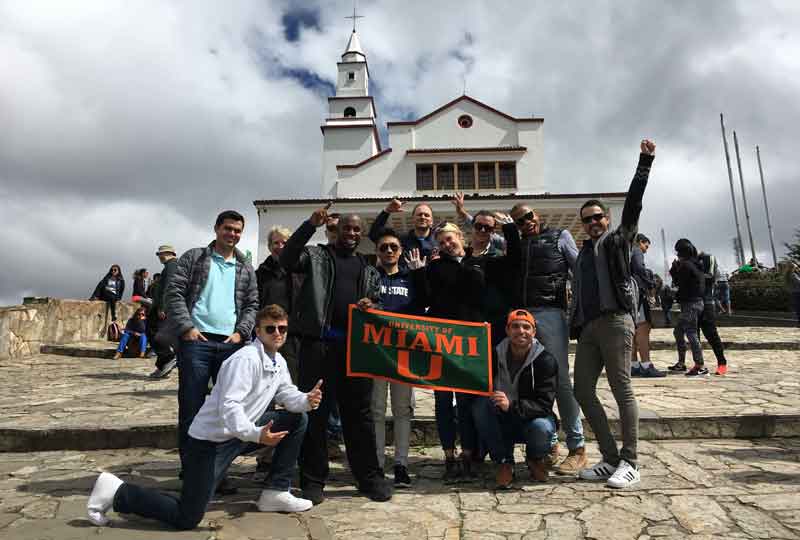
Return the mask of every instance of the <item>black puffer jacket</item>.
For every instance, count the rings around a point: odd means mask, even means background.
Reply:
[[[328,245],[306,246],[316,229],[309,221],[305,221],[290,237],[280,257],[281,266],[288,271],[305,276],[297,298],[297,309],[291,314],[290,327],[293,332],[308,338],[321,339],[330,325],[335,278],[335,265],[333,247]],[[362,270],[359,280],[359,298],[368,298],[377,304],[380,298],[380,277],[377,269],[369,265],[361,254],[357,254],[362,260]]]
[[[700,268],[700,261],[695,258],[674,261],[670,271],[673,281],[673,285],[677,286],[678,290],[675,299],[679,302],[691,302],[703,299],[705,288],[705,277],[703,272]]]
[[[447,255],[443,255],[426,266],[423,291],[417,291],[425,299],[421,302],[429,307],[428,316],[455,320],[481,322],[486,320],[483,291],[485,286],[484,272],[465,258],[460,261]]]

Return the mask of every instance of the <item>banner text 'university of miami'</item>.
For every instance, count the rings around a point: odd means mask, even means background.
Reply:
[[[405,383],[415,386],[438,390],[449,390],[484,395],[490,394],[492,389],[490,324],[486,323],[470,322],[405,315],[372,309],[363,311],[351,304],[349,311],[347,362],[347,375],[368,377]]]

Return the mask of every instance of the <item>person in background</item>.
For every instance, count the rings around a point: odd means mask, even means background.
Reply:
[[[152,299],[155,294],[155,290],[161,277],[161,273],[153,273],[152,279],[147,287],[145,296]]]
[[[701,376],[708,375],[708,371],[704,364],[703,353],[698,334],[698,322],[704,308],[705,276],[700,268],[701,264],[697,257],[697,251],[691,242],[687,239],[679,239],[674,246],[678,257],[671,265],[670,274],[674,283],[678,289],[675,299],[680,303],[681,311],[674,333],[678,354],[678,361],[667,369],[674,372],[686,372],[686,376]],[[687,348],[686,343],[687,339],[692,351],[694,365],[688,372],[685,363]]]
[[[148,331],[151,337],[151,346],[157,355],[154,371],[148,376],[155,379],[167,377],[177,364],[176,350],[178,345],[168,331],[161,332],[162,329],[167,329],[166,318],[166,292],[171,278],[174,274],[177,263],[177,255],[174,247],[165,243],[157,248],[156,255],[163,266],[159,279],[152,288],[152,297],[153,302],[150,309],[148,320]]]
[[[704,286],[704,305],[703,310],[698,320],[698,326],[705,338],[711,346],[717,361],[717,368],[714,374],[721,376],[727,374],[727,362],[725,355],[724,346],[720,337],[716,323],[716,302],[715,285],[720,275],[715,256],[701,251],[698,255],[698,260],[705,279]]]
[[[661,305],[663,313],[665,326],[666,328],[672,327],[673,323],[672,318],[672,308],[674,304],[674,298],[675,292],[673,287],[664,281],[663,280],[661,286],[658,292],[661,301]]]
[[[121,336],[118,348],[113,358],[116,360],[121,358],[127,347],[128,343],[131,338],[138,338],[139,342],[139,357],[143,359],[146,355],[148,341],[147,336],[147,311],[145,307],[140,307],[134,313],[127,322],[125,329]]]
[[[141,298],[149,298],[147,295],[147,281],[149,274],[146,268],[140,268],[133,273],[133,281],[132,300],[137,301]]]
[[[634,338],[634,354],[631,365],[631,377],[665,377],[667,374],[655,368],[650,359],[650,333],[652,326],[652,320],[649,300],[650,292],[654,289],[656,284],[651,270],[646,267],[645,256],[650,246],[650,240],[643,234],[639,233],[632,251],[631,264],[631,271],[639,290],[638,308],[635,321],[636,327]]]
[[[728,315],[733,315],[730,292],[729,274],[725,271],[721,272],[716,284],[717,286],[717,301],[719,305],[721,313]]]
[[[97,285],[90,299],[91,300],[102,300],[106,302],[111,314],[112,322],[117,321],[116,310],[116,303],[121,300],[125,289],[125,283],[120,266],[115,264],[110,267],[108,272],[100,281]]]

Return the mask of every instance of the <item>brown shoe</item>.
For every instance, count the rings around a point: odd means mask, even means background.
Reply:
[[[531,480],[538,482],[548,482],[548,471],[550,467],[548,466],[549,457],[547,456],[543,458],[533,459],[527,459],[527,464],[530,472]]]
[[[551,448],[550,452],[544,459],[549,470],[555,467],[559,460],[559,443],[555,443]]]
[[[588,463],[584,447],[581,447],[574,450],[570,451],[568,457],[559,465],[554,469],[557,474],[564,475],[575,476],[582,470],[587,467]]]
[[[496,485],[496,489],[509,489],[513,482],[514,465],[509,463],[496,464],[496,472],[495,477]]]
[[[121,358],[122,357],[122,353],[118,352],[116,352],[113,357],[114,360],[117,360]]]

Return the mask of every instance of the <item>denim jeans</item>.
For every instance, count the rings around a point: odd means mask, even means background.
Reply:
[[[201,521],[216,487],[235,458],[244,453],[257,449],[259,445],[234,439],[222,442],[213,442],[189,437],[184,449],[186,457],[183,470],[183,479],[180,499],[153,489],[144,488],[125,482],[118,490],[115,496],[113,507],[116,512],[132,514],[155,519],[182,530],[192,529]],[[275,448],[269,474],[264,483],[264,489],[287,491],[295,473],[296,465],[307,424],[306,413],[293,413],[283,410],[267,410],[255,424],[262,426],[273,420],[272,431],[289,431]]]
[[[556,432],[556,423],[554,417],[543,417],[532,419],[524,419],[512,412],[504,412],[499,409],[486,397],[478,397],[474,409],[478,430],[484,443],[488,446],[492,461],[496,463],[514,463],[514,443],[522,443],[526,444],[526,455],[528,459],[537,459],[546,456],[550,451],[552,444],[552,437]]]
[[[580,416],[580,408],[575,398],[569,372],[568,348],[569,334],[568,325],[564,311],[558,308],[548,307],[541,308],[529,308],[536,320],[536,338],[556,359],[558,363],[558,386],[556,390],[556,398],[562,428],[565,434],[567,446],[570,451],[583,447],[585,443],[582,424]],[[558,442],[557,432],[553,432],[552,446]]]
[[[196,340],[198,341],[181,341],[178,359],[179,376],[178,399],[179,448],[183,468],[187,466],[184,448],[189,438],[188,431],[191,423],[205,401],[208,389],[209,380],[215,383],[221,365],[228,357],[241,347],[243,343],[238,344]]]
[[[704,308],[703,300],[699,300],[692,302],[680,302],[681,311],[675,328],[673,333],[676,341],[679,362],[684,363],[687,349],[686,341],[688,340],[692,353],[694,363],[702,366],[704,363],[702,347],[699,340],[698,329],[698,322]]]
[[[128,342],[132,336],[132,333],[128,331],[124,331],[120,339],[120,343],[117,350],[118,353],[123,353],[127,346]],[[148,340],[146,334],[142,333],[139,337],[139,352],[142,353],[146,352]]]

